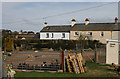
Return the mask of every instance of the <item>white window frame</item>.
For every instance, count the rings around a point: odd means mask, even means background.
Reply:
[[[74,32],[74,36],[79,36],[79,32]],[[75,34],[78,33],[77,35]]]
[[[65,33],[62,33],[62,38],[65,38]]]
[[[49,33],[46,33],[46,38],[49,38]]]
[[[102,37],[104,37],[104,32],[101,32],[100,35]],[[103,35],[102,36],[102,34],[103,34]]]
[[[54,34],[53,32],[51,38],[54,38]]]
[[[91,36],[94,34],[92,32],[88,32],[88,35]]]

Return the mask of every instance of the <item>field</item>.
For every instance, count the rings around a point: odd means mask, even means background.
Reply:
[[[86,73],[78,74],[66,72],[62,73],[58,72],[52,73],[54,72],[38,72],[34,71],[34,70],[30,72],[16,71],[16,73],[15,77],[117,77],[119,76],[117,72],[112,67],[108,65],[102,65],[94,63],[91,63],[85,53],[83,55],[85,56],[82,56],[86,59],[84,60],[88,60],[86,64],[87,68],[87,72]],[[5,61],[6,64],[10,64],[13,63],[13,67],[15,67],[12,69],[16,69],[16,67],[20,64],[18,63],[22,63],[26,62],[28,64],[33,65],[37,65],[35,64],[41,65],[42,62],[45,61],[49,64],[49,63],[54,62],[57,58],[60,64],[61,60],[61,54],[58,52],[51,52],[53,51],[49,52],[42,51],[37,53],[33,52],[23,52],[13,53],[12,56],[7,56],[7,59]],[[89,55],[92,59],[94,56],[94,52],[92,52],[88,51],[87,54],[89,53]],[[66,56],[69,54],[75,54],[73,53],[65,53],[65,57]]]
[[[33,71],[29,72],[25,72],[21,71],[23,72],[17,71],[16,72],[15,78],[16,77],[118,77],[119,75],[117,73],[111,66],[107,65],[102,65],[94,63],[89,62],[88,64],[87,62],[87,72],[86,73],[78,74],[66,72],[62,73],[63,72],[59,73],[61,72],[57,73],[59,72],[54,73],[48,72],[39,72]]]

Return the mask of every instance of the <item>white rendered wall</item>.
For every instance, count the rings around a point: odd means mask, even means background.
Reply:
[[[119,63],[119,43],[117,42],[108,42],[106,46],[106,64],[110,64],[114,63],[118,65]],[[109,47],[112,45],[114,47]]]
[[[45,32],[40,32],[40,39],[45,40],[54,40],[58,39],[69,40],[70,36],[69,38],[70,35],[69,32]],[[62,33],[65,33],[65,38],[62,38]],[[47,37],[47,33],[49,34],[49,38],[45,38]],[[52,37],[52,33],[53,33],[53,39]]]

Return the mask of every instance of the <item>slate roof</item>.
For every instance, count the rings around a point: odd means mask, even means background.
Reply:
[[[57,25],[55,26],[47,26],[43,28],[40,32],[70,32],[71,28],[71,25]]]
[[[119,30],[120,32],[120,27],[117,27],[119,26],[114,23],[89,23],[88,25],[82,24],[75,24],[71,30],[75,30],[84,31],[118,31]]]
[[[75,24],[73,27],[70,25],[61,25],[57,26],[59,25],[55,26],[49,26],[45,27],[40,31],[43,32],[70,32],[70,30],[73,31],[71,30],[80,31],[120,31],[120,24],[119,26],[120,22],[118,25],[115,25],[115,23],[90,23],[87,25],[86,25],[83,23],[77,23],[79,24]]]

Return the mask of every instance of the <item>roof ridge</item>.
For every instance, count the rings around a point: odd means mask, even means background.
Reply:
[[[70,25],[47,25],[50,26],[72,26]]]
[[[116,24],[113,22],[111,23],[88,23],[91,24]],[[81,24],[86,24],[84,23],[77,23],[74,25]]]

